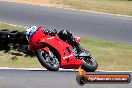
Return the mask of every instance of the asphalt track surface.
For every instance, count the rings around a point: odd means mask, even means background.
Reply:
[[[42,26],[40,25],[47,26],[50,28],[55,28],[59,30],[66,29],[67,29],[79,35],[93,38],[97,38],[101,39],[110,40],[118,42],[132,43],[132,18],[130,17],[115,16],[109,15],[99,14],[84,12],[69,10],[56,8],[50,7],[37,6],[33,5],[23,4],[18,4],[4,1],[0,1],[0,21],[13,24],[24,26],[30,26],[35,25]]]
[[[0,21],[3,22],[19,25],[24,26],[41,25],[45,25],[49,27],[50,28],[55,28],[60,30],[65,29],[69,29],[73,32],[83,36],[102,39],[115,41],[120,42],[132,43],[132,18],[128,17],[124,17],[99,14],[82,12],[69,10],[60,9],[56,8],[46,7],[37,6],[24,4],[19,4],[7,2],[0,1]],[[54,72],[45,71],[39,70],[41,71],[35,70],[17,70],[1,69],[0,72],[0,88],[80,88],[80,87],[76,82],[75,78],[77,73],[75,72],[64,71]],[[82,87],[84,88],[132,88],[132,83],[128,84],[87,84]],[[94,72],[97,73],[109,73],[107,72]],[[132,76],[132,72],[126,72],[124,73],[131,74]],[[117,73],[118,75],[118,72],[114,72]],[[125,72],[120,72],[123,73]]]
[[[80,87],[87,88],[132,88],[132,82],[128,84],[86,84],[83,86],[78,85],[76,81],[76,76],[77,72],[65,71],[51,72],[43,70],[19,70],[13,69],[15,70],[11,69],[1,69],[0,72],[0,88],[82,88]],[[111,73],[113,74],[114,72],[96,72],[93,74],[107,74]],[[128,72],[115,72],[117,74],[128,74],[132,75],[132,73]]]

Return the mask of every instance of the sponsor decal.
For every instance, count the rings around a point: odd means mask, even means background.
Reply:
[[[99,83],[104,84],[127,84],[131,82],[131,76],[128,74],[113,74],[115,73],[109,74],[94,74],[96,73],[92,74],[86,74],[86,72],[85,71],[81,69],[81,66],[79,69],[79,72],[76,77],[76,80],[79,85],[90,84],[96,83],[97,84],[101,84]]]
[[[71,55],[63,57],[63,59],[69,58],[73,56],[73,54],[71,54]]]

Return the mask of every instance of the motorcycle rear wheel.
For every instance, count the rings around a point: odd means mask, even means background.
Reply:
[[[37,54],[37,57],[42,66],[44,66],[47,70],[52,71],[58,71],[60,66],[59,62],[57,58],[53,53],[52,51],[48,52],[48,51],[40,49]],[[52,55],[52,56],[49,54],[50,52]]]
[[[97,63],[95,58],[93,57],[90,59],[84,59],[83,62],[84,62],[82,66],[82,70],[83,69],[87,72],[93,72],[97,69],[98,65],[98,63]]]

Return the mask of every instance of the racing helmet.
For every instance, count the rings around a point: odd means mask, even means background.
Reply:
[[[26,36],[29,38],[33,35],[36,30],[38,29],[37,26],[33,26],[26,29]]]

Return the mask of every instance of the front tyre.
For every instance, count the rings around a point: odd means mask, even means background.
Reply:
[[[91,59],[87,58],[88,59],[83,59],[83,63],[84,62],[82,66],[82,70],[83,69],[87,72],[93,72],[97,69],[98,65],[98,63],[97,63],[95,58],[93,56]]]
[[[53,53],[53,52],[49,50],[49,51],[44,50],[40,49],[37,54],[37,57],[42,66],[44,66],[47,70],[52,71],[58,71],[60,66],[59,63],[58,59],[57,58]]]

